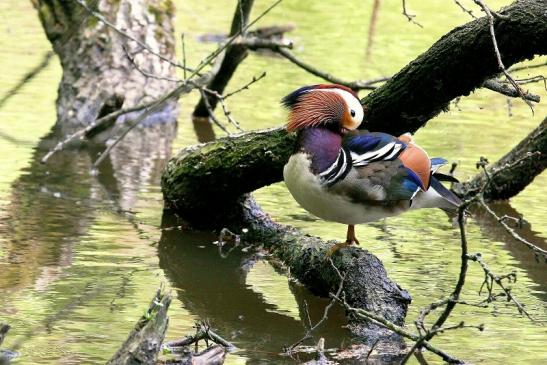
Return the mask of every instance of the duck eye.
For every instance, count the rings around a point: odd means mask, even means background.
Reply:
[[[354,110],[352,109],[350,112],[352,117],[355,117],[355,113],[356,114]]]

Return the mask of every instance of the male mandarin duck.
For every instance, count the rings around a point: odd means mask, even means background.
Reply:
[[[289,132],[298,132],[296,148],[284,168],[284,182],[295,200],[306,210],[323,219],[348,225],[346,242],[341,245],[360,244],[355,235],[354,225],[396,215],[411,209],[438,207],[447,210],[455,210],[460,202],[459,198],[443,186],[436,177],[448,179],[435,171],[448,161],[441,158],[430,158],[422,148],[416,145],[409,133],[396,137],[389,134],[356,130],[363,120],[364,111],[357,94],[350,89],[340,85],[314,85],[300,88],[282,99],[282,104],[289,109],[287,128]]]

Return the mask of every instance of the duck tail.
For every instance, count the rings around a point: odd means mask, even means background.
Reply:
[[[455,212],[458,208],[461,203],[461,201],[459,197],[455,195],[452,191],[448,190],[436,177],[432,176],[431,179],[430,189],[431,189],[442,198],[442,201],[438,201],[438,207],[444,210]]]

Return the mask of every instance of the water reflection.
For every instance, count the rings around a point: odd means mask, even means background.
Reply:
[[[90,173],[93,161],[105,145],[89,144],[76,146],[55,155],[45,164],[40,164],[40,158],[63,137],[56,127],[43,138],[35,149],[30,164],[12,185],[9,202],[0,213],[1,250],[4,256],[0,262],[1,281],[0,290],[6,294],[30,287],[39,292],[45,291],[56,281],[63,276],[63,271],[72,265],[76,245],[84,237],[102,209],[122,212],[131,211],[137,202],[137,196],[142,186],[158,185],[162,169],[170,156],[173,140],[176,134],[176,124],[173,119],[170,123],[155,123],[134,130],[112,151],[110,158],[101,165],[96,176]],[[0,308],[9,308],[9,295],[2,295]]]
[[[483,207],[477,207],[473,212],[473,217],[478,221],[481,232],[491,240],[503,243],[503,247],[516,259],[516,265],[526,271],[527,275],[536,285],[536,290],[530,291],[542,300],[547,301],[547,272],[543,258],[536,258],[533,251],[510,235],[501,224],[494,219]],[[547,244],[546,240],[533,230],[530,223],[525,223],[520,227],[516,227],[513,222],[507,221],[507,223],[515,229],[517,234],[529,242],[543,249],[547,249]],[[511,206],[509,202],[505,201],[500,201],[488,204],[496,213],[500,217],[506,215],[517,218],[522,216],[518,211]]]
[[[171,230],[163,232],[159,245],[159,264],[174,287],[178,288],[177,295],[182,304],[199,318],[208,320],[219,333],[243,350],[243,355],[250,358],[268,360],[272,363],[278,363],[283,360],[278,355],[283,348],[290,345],[302,337],[305,332],[303,323],[287,313],[282,313],[276,305],[268,302],[260,292],[250,287],[246,280],[248,266],[247,255],[238,249],[234,250],[225,258],[220,257],[217,247],[211,244],[217,238],[210,234]],[[345,323],[344,315],[339,308],[333,308],[328,320],[317,334],[315,340],[322,336],[326,339],[327,346],[336,347],[344,342],[348,343],[348,332],[340,327]],[[296,284],[291,284],[290,288],[298,304],[301,318],[307,318],[303,311],[307,305],[312,321],[318,321],[328,301],[310,295],[308,291]],[[167,227],[176,225],[167,211],[163,218],[163,225]],[[272,279],[264,276],[265,281]],[[249,363],[258,363],[256,359]]]

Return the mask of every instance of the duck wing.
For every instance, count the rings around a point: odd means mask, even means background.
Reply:
[[[391,135],[383,133],[375,133],[362,132],[344,136],[341,153],[345,154],[349,163],[345,175],[328,185],[331,192],[347,196],[355,203],[389,205],[405,201],[409,203],[418,190],[424,186],[424,181],[422,181],[418,173],[411,168],[406,166],[405,160],[411,161],[414,165],[420,167],[420,164],[414,163],[417,153],[411,149],[410,153],[404,151],[414,148],[407,143]],[[426,155],[427,161],[428,170],[431,165]],[[337,175],[331,173],[332,177]]]

